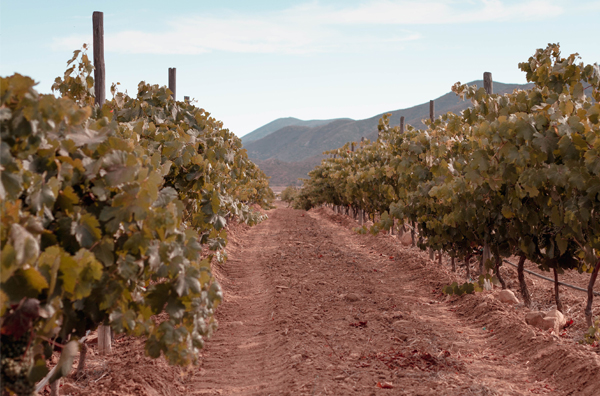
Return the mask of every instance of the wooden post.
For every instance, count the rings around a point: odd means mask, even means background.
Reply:
[[[592,310],[594,294],[593,288],[599,273],[600,265],[600,261],[597,261],[594,268],[593,272],[592,272],[588,286],[588,297],[586,307],[584,311],[585,312],[586,320],[588,327],[591,327],[593,324],[593,312]]]
[[[184,96],[184,101],[187,103],[189,103],[190,97],[188,96]]]
[[[105,101],[105,72],[104,49],[104,39],[103,16],[103,12],[98,12],[94,12],[92,17],[93,23],[93,41],[94,61],[95,99],[95,103],[101,107]]]
[[[400,118],[400,133],[404,133],[404,128],[405,118],[406,117],[402,116]]]
[[[430,119],[433,123],[434,120],[435,112],[435,107],[434,100],[430,100]]]
[[[493,87],[492,74],[489,72],[484,72],[483,79],[484,88],[487,94],[489,95],[493,94]]]
[[[435,104],[434,100],[430,100],[430,119],[432,123],[434,121],[435,111]],[[434,252],[433,248],[430,247],[429,250],[429,257],[432,262],[434,259]]]
[[[353,141],[351,144],[351,152],[354,152],[355,147],[355,143]]]
[[[168,88],[173,92],[173,100],[176,100],[176,68],[169,68]]]
[[[101,107],[105,101],[105,72],[104,49],[104,39],[103,16],[103,12],[96,12],[92,15],[93,27],[93,43],[94,59],[95,99],[95,103]],[[98,330],[98,349],[100,355],[110,354],[111,350],[111,331],[110,326],[99,325]]]

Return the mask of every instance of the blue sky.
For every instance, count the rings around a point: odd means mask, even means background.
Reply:
[[[64,72],[66,61],[84,42],[91,43],[93,11],[104,11],[107,92],[111,82],[120,82],[122,90],[135,95],[140,80],[166,85],[169,67],[177,67],[177,99],[189,95],[239,137],[277,118],[291,116],[303,119],[347,117],[358,119],[424,102],[448,92],[453,83],[481,79],[484,71],[491,71],[496,82],[525,83],[525,77],[516,66],[549,42],[560,42],[564,56],[577,51],[585,63],[600,62],[600,1],[509,0],[473,0],[253,1],[69,1],[21,1],[0,2],[0,75],[5,76],[18,71],[39,81],[39,92],[49,93],[53,79]]]

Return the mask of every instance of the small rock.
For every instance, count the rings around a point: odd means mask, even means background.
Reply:
[[[501,291],[496,295],[496,298],[502,302],[512,304],[517,304],[520,302],[519,301],[511,290],[506,289]]]
[[[343,375],[337,375],[335,378],[334,376],[334,380],[343,380],[347,377],[346,376],[342,374]]]
[[[359,299],[360,299],[358,295],[353,293],[349,293],[349,294],[345,296],[346,301],[353,302],[359,301]]]
[[[543,330],[554,329],[558,333],[561,328],[565,326],[566,320],[563,314],[559,311],[555,309],[549,312],[531,312],[526,315],[525,319],[527,323]]]
[[[544,317],[544,313],[535,311],[534,312],[530,312],[526,314],[525,319],[526,323],[535,327],[539,327],[542,325]]]
[[[360,358],[360,354],[358,353],[351,353],[349,356],[350,359],[353,360],[358,360]]]
[[[562,313],[556,309],[550,311],[545,315],[545,319],[554,318],[555,318],[557,323],[555,324],[557,325],[559,329],[564,327],[566,324],[566,319]]]

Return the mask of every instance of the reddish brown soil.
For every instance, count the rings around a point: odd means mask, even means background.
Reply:
[[[217,313],[219,328],[212,340],[208,341],[199,366],[183,369],[169,366],[163,359],[153,360],[143,356],[143,341],[130,337],[118,339],[113,355],[105,359],[92,355],[84,378],[78,381],[68,379],[60,394],[87,395],[418,395],[600,395],[600,349],[576,344],[585,327],[580,312],[586,294],[579,292],[565,292],[563,298],[566,309],[575,322],[562,337],[538,330],[524,323],[525,307],[502,304],[489,292],[459,297],[448,297],[440,293],[441,287],[454,281],[462,281],[464,272],[452,273],[447,262],[441,266],[428,260],[427,255],[415,248],[401,246],[395,237],[387,235],[369,236],[354,234],[355,221],[323,208],[307,212],[279,207],[268,212],[269,219],[254,228],[236,227],[228,247],[229,261],[214,269],[223,287],[225,298]],[[536,307],[551,307],[551,283],[528,277]],[[564,275],[565,281],[585,286],[587,274]],[[513,271],[502,268],[511,288],[518,287]],[[600,305],[597,298],[593,312],[600,315]]]

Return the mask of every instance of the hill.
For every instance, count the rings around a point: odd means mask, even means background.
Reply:
[[[258,140],[282,128],[289,126],[296,126],[315,127],[330,123],[334,119],[328,120],[310,120],[306,121],[291,117],[277,119],[241,137],[242,143],[246,144],[253,141]]]
[[[418,128],[425,128],[421,120],[429,117],[429,102],[406,109],[387,111],[364,120],[338,119],[317,126],[299,125],[287,125],[259,139],[248,142],[244,141],[244,146],[248,151],[249,157],[254,160],[276,159],[287,162],[297,162],[313,157],[322,157],[322,152],[339,147],[349,141],[358,141],[363,137],[370,139],[376,139],[378,122],[383,114],[391,113],[391,125],[398,125],[401,116],[405,116],[405,123]],[[457,113],[469,107],[472,103],[462,100],[453,93],[450,92],[434,100],[436,117],[449,111]],[[531,87],[531,84],[520,85],[494,82],[494,93],[501,93],[512,92],[515,88],[525,89]],[[483,81],[479,80],[468,84],[472,85],[483,86]]]
[[[285,186],[292,185],[299,186],[302,184],[298,179],[307,177],[308,172],[316,167],[321,161],[322,156],[319,155],[296,162],[285,162],[275,158],[264,160],[253,160],[260,168],[267,175],[271,178],[269,182],[271,186]]]

